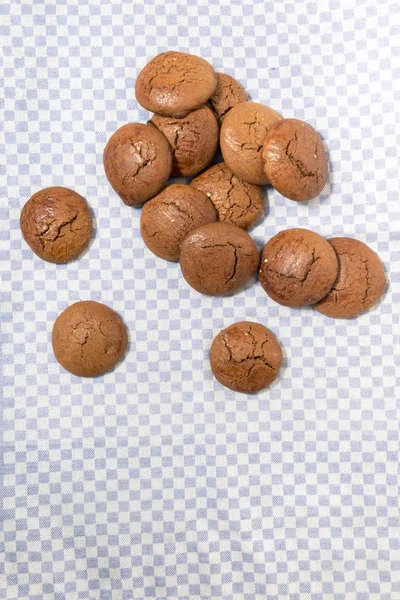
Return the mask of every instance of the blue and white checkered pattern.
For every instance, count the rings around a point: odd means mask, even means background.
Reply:
[[[5,0],[0,3],[1,63],[0,132],[2,404],[0,482],[0,598],[4,600],[400,600],[399,349],[400,252],[399,155],[399,4],[393,0],[190,0],[178,3],[165,0]],[[107,139],[122,123],[149,118],[133,98],[136,74],[153,55],[168,49],[189,51],[209,59],[216,68],[236,76],[254,99],[272,106],[286,116],[307,120],[320,131],[330,151],[331,179],[321,198],[308,203],[292,203],[268,188],[269,214],[251,233],[260,246],[280,229],[297,226],[310,228],[326,236],[349,235],[366,242],[381,255],[391,283],[379,307],[352,321],[334,321],[310,309],[290,309],[271,302],[257,283],[231,298],[202,297],[186,285],[176,265],[157,259],[145,248],[139,233],[139,210],[125,207],[108,185],[102,168],[102,151]],[[92,380],[76,378],[63,370],[52,355],[50,336],[55,317],[79,298],[101,301],[120,312],[130,329],[130,348],[124,362],[113,372]],[[89,249],[80,260],[67,265],[53,265],[36,258],[20,236],[19,210],[33,192],[51,185],[69,186],[86,197],[95,214],[96,234]],[[221,328],[243,319],[260,321],[276,332],[286,354],[281,375],[269,390],[249,398],[226,390],[213,379],[207,358],[212,339]]]

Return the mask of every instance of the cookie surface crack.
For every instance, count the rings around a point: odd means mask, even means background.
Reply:
[[[228,283],[235,277],[237,268],[238,258],[237,251],[237,247],[232,244],[229,242],[226,244],[233,248],[234,254],[234,261],[232,273],[226,280],[226,283]]]
[[[194,219],[192,215],[187,211],[182,208],[177,201],[173,201],[169,202],[159,202],[159,205],[166,206],[166,207],[173,206],[177,209],[178,212],[185,216],[189,218],[192,223]]]
[[[305,274],[303,278],[299,279],[300,282],[303,286],[304,283],[307,279],[309,275],[311,270],[314,265],[320,258],[320,256],[315,257],[315,247],[313,247],[312,252],[312,256],[311,261],[309,265],[306,270]]]
[[[133,177],[137,176],[143,169],[152,164],[157,157],[157,151],[154,146],[140,140],[136,140],[130,139],[129,142],[131,146],[134,150],[134,154],[136,169],[134,172],[125,174],[122,179],[122,183],[124,183],[125,179],[130,176]]]
[[[285,148],[285,153],[291,163],[296,167],[299,172],[301,177],[313,177],[318,180],[319,176],[318,171],[313,172],[313,171],[308,170],[304,163],[291,152],[289,152],[289,148],[293,143],[298,141],[296,131],[294,134],[294,138],[290,140],[287,144]]]
[[[77,212],[74,216],[62,222],[54,228],[53,237],[49,236],[45,237],[52,228],[52,225],[56,222],[55,218],[48,226],[46,223],[46,229],[42,232],[38,233],[38,238],[43,249],[48,242],[54,243],[58,239],[64,237],[65,233],[61,233],[64,228],[69,225],[71,226],[73,222],[77,220],[78,216]],[[74,234],[77,233],[70,226],[70,232]]]
[[[240,364],[245,363],[250,361],[251,363],[247,372],[246,377],[250,377],[249,376],[253,368],[254,368],[258,365],[260,361],[267,367],[276,373],[276,370],[271,363],[267,361],[263,353],[259,354],[256,353],[257,341],[250,327],[245,331],[251,338],[252,347],[250,355],[239,359],[235,359],[232,354],[232,350],[225,335],[221,336],[224,345],[228,352],[228,362],[233,362],[236,364]],[[263,349],[264,345],[269,342],[268,337],[261,345],[261,349]]]
[[[364,295],[362,299],[363,306],[366,302],[368,298],[369,293],[371,286],[370,278],[369,277],[369,273],[368,260],[362,260],[365,270],[366,283],[366,287]]]
[[[237,253],[238,247],[231,243],[232,242],[227,242],[225,243],[218,243],[210,245],[205,246],[201,246],[202,249],[206,249],[219,247],[224,248],[229,247],[233,248],[234,254],[234,260],[233,267],[231,275],[227,278],[225,282],[226,284],[228,283],[235,277],[237,269],[238,259],[238,255]]]

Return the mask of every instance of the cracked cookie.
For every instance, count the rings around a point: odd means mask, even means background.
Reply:
[[[246,182],[233,173],[225,163],[221,162],[213,166],[191,181],[190,185],[206,194],[216,208],[219,221],[232,223],[244,229],[247,229],[256,223],[262,216],[264,212],[264,190],[260,187]]]
[[[20,225],[23,237],[35,254],[46,261],[60,264],[69,262],[77,258],[89,244],[92,234],[92,217],[86,200],[76,192],[67,188],[55,186],[44,189],[36,193],[27,201],[22,210],[20,218]]]
[[[265,137],[262,155],[264,162],[264,171],[272,186],[284,196],[292,200],[301,201],[311,200],[320,194],[326,183],[328,175],[328,165],[327,158],[321,138],[312,126],[305,122],[295,119],[284,119],[273,126]]]
[[[168,142],[164,135],[155,127],[151,124],[129,123],[118,129],[110,138],[104,150],[103,158],[105,173],[110,184],[126,205],[130,206],[141,204],[153,197],[162,189],[171,174],[172,160],[171,150]]]
[[[247,321],[242,321],[234,324],[223,330],[215,337],[210,350],[210,363],[212,372],[218,381],[227,388],[244,393],[254,393],[266,388],[274,381],[278,374],[282,364],[282,352],[281,347],[274,334],[264,326],[258,323]]]
[[[229,75],[224,73],[216,73],[217,81],[217,85],[214,92],[208,101],[208,103],[215,115],[219,124],[219,126],[230,109],[240,103],[248,101],[248,96],[246,92],[239,82]]]
[[[242,102],[231,109],[223,120],[220,135],[220,142],[223,158],[228,167],[237,175],[249,183],[263,185],[268,183],[268,178],[264,171],[264,162],[262,156],[262,150],[265,137],[272,126],[283,117],[271,108],[255,102]]]
[[[210,296],[221,296],[231,294],[243,287],[256,271],[259,261],[259,254],[255,243],[247,233],[234,224],[217,222],[205,225],[191,231],[182,242],[180,256],[180,264],[183,276],[189,285],[199,292]]]
[[[135,86],[136,99],[141,106],[150,111],[160,115],[179,118],[200,107],[208,100],[215,90],[217,83],[216,75],[212,66],[203,58],[190,54],[174,51],[168,51],[158,55],[149,62],[138,75]]]
[[[370,309],[383,295],[386,285],[386,279],[383,265],[376,253],[363,243],[357,239],[337,237],[327,240],[335,250],[339,265],[338,276],[330,291],[314,308],[321,313],[327,316],[337,318],[352,318]]]
[[[315,232],[305,229],[297,228],[282,231],[270,239],[265,245],[262,251],[259,273],[259,279],[263,288],[271,298],[282,305],[297,307],[315,303],[322,299],[330,290],[336,279],[338,271],[338,260],[332,246],[325,239]]]
[[[172,184],[167,187],[159,194],[144,205],[141,213],[140,228],[143,239],[147,247],[156,255],[167,260],[174,261],[179,260],[180,248],[182,241],[191,230],[202,225],[216,221],[217,217],[216,211],[212,203],[204,193],[192,187],[182,184]]]
[[[175,118],[153,115],[151,122],[165,135],[172,149],[172,175],[176,177],[183,177],[195,175],[205,168],[211,161],[218,148],[219,128],[215,116],[209,107],[205,106],[191,112],[183,118]]]
[[[85,377],[92,377],[100,375],[114,368],[125,353],[128,342],[127,328],[117,313],[108,307],[100,303],[92,301],[81,301],[73,304],[66,309],[59,315],[54,324],[52,334],[52,344],[55,357],[64,368],[75,375]]]

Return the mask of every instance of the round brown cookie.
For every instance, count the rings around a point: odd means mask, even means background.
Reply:
[[[92,301],[79,301],[70,306],[59,315],[54,324],[52,334],[52,343],[55,356],[59,363],[67,370],[75,375],[85,377],[93,377],[104,373],[111,369],[120,361],[126,350],[128,342],[128,336],[126,327],[118,314],[108,307],[100,303]]]
[[[234,224],[216,222],[199,227],[188,234],[181,245],[180,262],[182,273],[187,283],[197,291],[201,293],[213,296],[219,296],[231,294],[241,288],[251,277],[256,272],[259,261],[259,254],[253,239],[245,232]]]
[[[166,138],[157,128],[150,124],[130,123],[118,129],[110,138],[104,150],[103,158],[105,173],[110,184],[126,205],[130,206],[140,204],[155,196],[162,188],[171,174],[172,160],[171,148]]]
[[[268,179],[264,171],[264,162],[262,156],[262,148],[265,137],[272,125],[282,119],[281,115],[269,107],[253,102],[242,102],[231,109],[224,119],[221,127],[220,138],[221,149],[224,160],[230,169],[238,176],[250,183],[260,185],[268,184]]]
[[[177,117],[182,117],[203,105],[214,92],[217,82],[216,75],[212,66],[204,59],[194,55],[173,51],[168,51],[158,55],[149,62],[138,75],[135,87],[136,98],[139,104],[148,110],[164,116]]]
[[[246,92],[239,82],[229,75],[224,73],[216,73],[217,81],[217,85],[214,92],[208,102],[214,113],[220,125],[230,109],[240,103],[248,101],[248,96]]]
[[[217,380],[223,385],[235,391],[246,393],[252,393],[257,392],[269,386],[277,376],[282,364],[282,351],[279,343],[271,331],[259,323],[245,321],[236,323],[223,330],[215,337],[210,350],[210,362],[212,371]]]
[[[331,290],[314,308],[324,315],[337,318],[352,318],[370,309],[383,295],[386,285],[386,279],[383,265],[376,253],[359,240],[341,237],[328,239],[337,254],[339,265],[338,275]]]
[[[73,190],[63,187],[54,186],[44,189],[36,193],[27,201],[22,210],[20,218],[20,225],[23,237],[35,254],[46,261],[54,263],[66,263],[78,257],[89,244],[92,234],[92,220],[89,208],[85,199]]]
[[[319,135],[312,126],[305,122],[295,119],[284,119],[273,126],[266,135],[262,153],[265,173],[273,187],[287,198],[298,201],[304,201],[312,199],[319,195],[326,183],[328,175],[328,162],[322,141]]]
[[[210,163],[218,147],[219,128],[215,116],[209,107],[205,106],[191,112],[186,116],[182,118],[163,117],[159,115],[153,115],[151,122],[164,134],[171,146],[173,159],[172,168],[172,175],[178,177],[192,176],[198,173]]]
[[[190,185],[203,192],[208,196],[214,205],[217,211],[219,221],[232,223],[246,230],[257,222],[264,212],[264,190],[260,187],[246,182],[234,174],[225,163],[221,162],[211,167],[191,181]]]
[[[335,252],[330,244],[318,234],[306,229],[297,228],[282,231],[273,237],[267,242],[262,251],[259,274],[259,279],[263,288],[272,299],[285,306],[301,306],[315,303],[326,295],[331,288],[336,278],[338,270],[338,263]]]
[[[180,248],[182,242],[189,231],[204,224],[216,221],[217,216],[216,211],[211,201],[200,191],[185,184],[172,184],[167,187],[158,195],[145,204],[141,213],[140,227],[143,239],[148,248],[156,255],[167,260],[175,261],[179,260]]]

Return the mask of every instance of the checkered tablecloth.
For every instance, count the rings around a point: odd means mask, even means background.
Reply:
[[[1,65],[0,122],[1,365],[0,488],[0,599],[13,600],[400,600],[399,349],[400,252],[399,153],[400,10],[398,1],[378,0],[192,0],[176,3],[169,0],[4,0],[0,3]],[[308,227],[326,236],[353,236],[367,243],[382,257],[390,283],[382,302],[367,314],[350,321],[329,319],[311,309],[289,309],[269,300],[258,283],[229,298],[200,296],[185,283],[177,265],[157,259],[145,248],[139,233],[140,210],[124,206],[105,180],[101,155],[108,137],[123,123],[149,118],[134,100],[134,82],[139,71],[152,56],[168,49],[189,51],[209,59],[216,69],[235,75],[253,99],[270,105],[286,116],[307,120],[322,134],[330,153],[330,182],[319,199],[304,204],[288,201],[269,188],[266,218],[251,232],[259,246],[282,228]],[[53,356],[50,340],[53,321],[64,308],[81,298],[101,301],[120,312],[130,330],[130,351],[115,371],[93,380],[76,378],[62,369]],[[23,241],[19,227],[20,209],[33,192],[53,184],[71,187],[86,197],[95,214],[96,230],[92,245],[80,260],[63,266],[41,262]],[[249,397],[226,390],[212,377],[207,356],[211,341],[220,328],[244,319],[259,321],[275,331],[284,349],[284,365],[279,379],[265,392]]]

